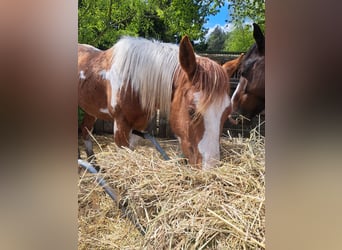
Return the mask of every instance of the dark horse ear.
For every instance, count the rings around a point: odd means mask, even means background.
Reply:
[[[256,42],[258,49],[260,53],[264,54],[265,48],[265,39],[264,35],[261,30],[259,26],[255,23],[253,23],[253,36]]]
[[[192,80],[193,76],[194,76],[196,69],[197,66],[195,52],[194,54],[193,48],[189,39],[188,36],[184,36],[181,41],[179,47],[179,58],[180,64],[183,70],[187,73],[189,80]]]

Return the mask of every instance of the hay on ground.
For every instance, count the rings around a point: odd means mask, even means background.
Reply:
[[[209,171],[202,171],[189,167],[179,160],[180,151],[177,142],[167,141],[160,143],[172,160],[164,161],[152,145],[145,141],[133,151],[116,147],[112,141],[112,137],[95,136],[102,148],[97,154],[97,163],[106,171],[102,175],[119,196],[121,207],[125,208],[123,216],[121,211],[96,183],[94,175],[84,173],[80,175],[79,212],[79,249],[265,249],[265,163],[264,138],[253,134],[250,139],[235,138],[222,138],[221,145],[221,159],[220,166]],[[145,235],[141,235],[137,227],[144,231]],[[133,218],[133,222],[129,218]]]

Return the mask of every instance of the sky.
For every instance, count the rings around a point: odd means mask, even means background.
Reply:
[[[225,5],[220,8],[220,12],[218,13],[214,16],[213,15],[209,16],[209,20],[207,22],[204,26],[206,28],[211,28],[216,26],[217,25],[224,26],[226,23],[225,19],[226,21],[228,18],[228,1],[225,1]]]
[[[226,22],[227,19],[229,19],[228,5],[228,1],[225,1],[225,5],[220,8],[220,12],[215,15],[216,16],[212,15],[208,17],[209,19],[205,25],[204,23],[204,27],[207,28],[209,28],[208,34],[205,36],[208,37],[210,33],[214,30],[216,26],[220,26],[223,30],[227,31],[231,31],[233,29],[233,25]]]
[[[209,29],[207,34],[205,36],[206,40],[208,38],[211,33],[216,27],[216,26],[220,26],[225,32],[230,32],[234,29],[234,25],[231,23],[227,23],[226,20],[230,20],[230,16],[228,9],[228,0],[226,0],[224,5],[220,8],[220,10],[216,15],[212,15],[208,17],[209,20],[204,24],[204,28],[208,28]],[[246,24],[251,24],[251,23],[250,19],[246,18],[245,23]]]

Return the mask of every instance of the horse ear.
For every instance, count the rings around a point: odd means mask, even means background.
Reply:
[[[228,61],[221,66],[226,70],[226,71],[229,77],[230,78],[238,68],[243,58],[244,54],[245,53],[241,53],[239,57],[235,59]]]
[[[255,23],[253,23],[253,36],[256,42],[258,49],[261,53],[264,53],[265,45],[265,39],[264,35],[261,30],[259,26]]]
[[[179,58],[180,64],[183,70],[187,73],[189,79],[190,81],[193,77],[195,73],[196,69],[197,66],[195,52],[194,54],[193,48],[189,39],[188,36],[184,36],[181,41],[179,47]]]

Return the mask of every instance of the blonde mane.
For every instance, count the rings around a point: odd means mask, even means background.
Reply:
[[[139,94],[140,101],[143,108],[147,111],[149,115],[152,115],[158,107],[162,113],[168,115],[170,111],[173,80],[175,71],[179,67],[178,56],[179,49],[177,45],[146,40],[142,38],[122,37],[113,47],[112,70],[116,71],[126,85],[126,89],[129,84],[132,86],[132,90]]]

